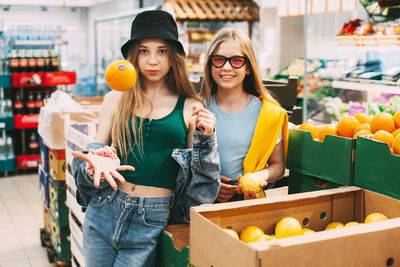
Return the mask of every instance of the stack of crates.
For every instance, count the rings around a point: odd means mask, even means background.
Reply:
[[[83,246],[83,232],[84,214],[81,207],[77,202],[76,197],[76,190],[77,190],[74,177],[72,175],[72,151],[81,151],[85,149],[88,143],[93,142],[97,128],[97,123],[77,123],[71,124],[68,118],[65,121],[65,134],[67,139],[66,154],[66,182],[67,186],[66,199],[67,206],[69,207],[69,225],[71,233],[71,238],[72,265],[84,267]]]
[[[325,138],[323,142],[314,140],[310,132],[296,129],[289,129],[289,142],[287,156],[286,166],[290,171],[288,183],[289,194],[336,188],[342,186],[354,185],[353,177],[354,175],[354,159],[356,140],[354,139],[328,135]]]
[[[44,205],[44,230],[41,231],[41,235],[42,245],[47,247],[47,253],[49,261],[50,262],[62,263],[61,262],[67,263],[71,260],[70,237],[68,214],[68,208],[65,203],[66,199],[65,164],[65,150],[58,150],[52,149],[46,146],[46,141],[40,137],[40,164],[39,168],[40,186],[40,190]]]

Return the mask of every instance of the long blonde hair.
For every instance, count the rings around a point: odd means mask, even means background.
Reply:
[[[218,87],[212,76],[210,58],[218,48],[220,44],[226,41],[231,40],[235,41],[244,54],[248,58],[248,62],[246,64],[249,69],[250,74],[245,76],[243,83],[243,88],[245,92],[260,97],[264,97],[271,100],[276,103],[276,101],[266,89],[263,84],[251,40],[244,32],[238,29],[230,28],[223,28],[215,35],[207,51],[206,63],[204,67],[204,79],[201,87],[200,94],[201,97],[206,100],[208,106],[211,100],[211,95],[217,93]]]
[[[129,153],[133,150],[134,146],[138,146],[140,155],[143,155],[142,139],[142,129],[143,119],[141,116],[138,127],[136,124],[136,114],[140,114],[144,104],[147,100],[150,104],[152,108],[147,116],[151,114],[153,107],[151,100],[146,97],[143,91],[143,79],[139,71],[137,73],[137,81],[133,89],[123,92],[120,98],[116,112],[112,130],[112,143],[121,154],[123,161],[126,161]],[[168,48],[168,54],[170,65],[170,69],[165,78],[169,90],[174,91],[179,95],[183,95],[189,98],[197,98],[195,89],[189,79],[189,74],[185,64],[185,56],[178,52],[176,45],[172,42],[166,41]],[[130,47],[127,59],[133,64],[136,70],[139,70],[138,59],[140,41],[137,41]],[[130,121],[132,125],[132,132],[129,125]],[[133,135],[133,144],[132,140]]]

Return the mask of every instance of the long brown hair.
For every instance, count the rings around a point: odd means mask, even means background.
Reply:
[[[139,71],[137,73],[137,81],[135,85],[131,90],[123,92],[120,98],[116,112],[112,130],[112,143],[120,153],[125,162],[128,155],[133,150],[134,146],[138,146],[139,153],[143,154],[142,139],[142,129],[143,119],[141,116],[138,127],[136,124],[136,118],[135,114],[140,114],[144,104],[147,100],[150,104],[152,108],[147,116],[151,114],[153,107],[151,100],[146,97],[143,91],[143,79]],[[197,98],[195,89],[189,79],[189,74],[185,64],[185,59],[184,55],[178,52],[176,45],[172,42],[166,41],[168,48],[167,48],[170,65],[170,69],[165,78],[169,90],[174,91],[178,94],[186,96],[188,98]],[[137,41],[130,47],[127,59],[133,64],[136,70],[139,70],[138,60],[140,41]],[[131,132],[129,125],[131,121],[132,127]],[[132,134],[133,136],[133,144],[132,141]]]
[[[250,74],[245,76],[243,83],[243,88],[245,92],[260,97],[264,97],[271,100],[276,103],[278,103],[264,87],[252,44],[250,38],[242,31],[238,29],[228,28],[223,28],[215,35],[207,51],[206,63],[204,67],[204,79],[201,87],[200,94],[201,97],[206,100],[208,106],[211,100],[211,95],[217,93],[218,87],[212,76],[210,58],[218,48],[220,44],[226,41],[232,40],[236,42],[244,54],[248,58],[247,67],[249,68]]]

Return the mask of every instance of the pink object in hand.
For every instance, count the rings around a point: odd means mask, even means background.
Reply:
[[[120,160],[117,155],[116,150],[115,148],[108,146],[106,146],[95,150],[91,150],[89,151],[89,155],[95,155],[112,158],[119,166],[120,164]],[[94,170],[93,166],[89,163],[86,163],[86,172],[90,175],[94,175]],[[103,174],[101,178],[104,178]]]

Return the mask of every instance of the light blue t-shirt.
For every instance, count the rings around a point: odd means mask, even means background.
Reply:
[[[211,98],[211,102],[208,108],[214,115],[216,119],[215,125],[217,138],[221,169],[221,175],[231,178],[235,182],[238,175],[243,173],[243,162],[250,147],[260,110],[261,110],[262,102],[259,98],[251,95],[247,96],[250,98],[246,107],[242,111],[231,113],[222,111],[217,106],[214,95]],[[280,133],[277,143],[278,143],[283,139]]]

